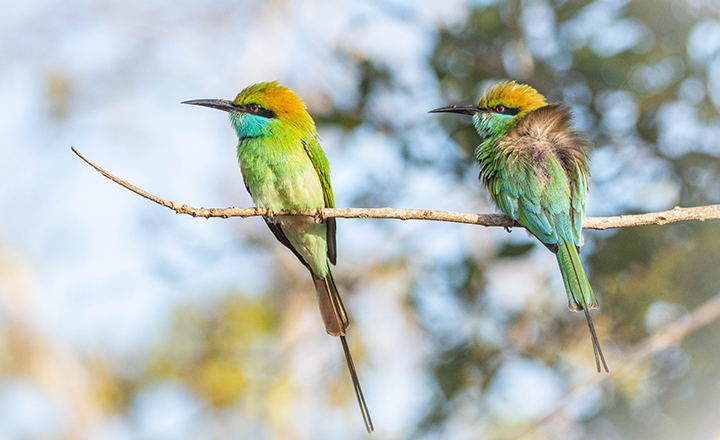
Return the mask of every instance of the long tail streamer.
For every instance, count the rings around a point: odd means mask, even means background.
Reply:
[[[588,309],[586,293],[583,292],[582,285],[578,271],[574,260],[571,255],[569,259],[572,266],[574,273],[580,292],[580,299],[578,299],[574,291],[572,293],[575,298],[576,303],[581,305],[584,311],[590,333],[598,373],[601,373],[601,362],[605,372],[609,372],[592,320]],[[570,255],[567,243],[564,243],[568,253]]]
[[[350,351],[345,336],[341,335],[340,338],[347,363],[348,368],[351,376],[354,388],[366,428],[368,433],[371,433],[374,429],[367,405],[360,385],[358,377]]]

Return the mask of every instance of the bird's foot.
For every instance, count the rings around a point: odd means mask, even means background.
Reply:
[[[266,208],[266,212],[263,217],[267,220],[266,221],[274,223],[275,221],[275,215],[272,209],[268,208]]]
[[[323,223],[326,219],[324,208],[325,207],[318,207],[313,217],[315,223]]]

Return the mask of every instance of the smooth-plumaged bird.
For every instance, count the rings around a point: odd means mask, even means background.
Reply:
[[[313,210],[319,207],[334,208],[334,203],[329,174],[329,163],[319,143],[315,124],[299,97],[289,89],[274,82],[265,82],[249,86],[241,91],[233,101],[215,99],[186,101],[182,103],[210,107],[228,112],[230,121],[238,136],[237,155],[245,185],[256,206],[274,211],[301,210]],[[368,432],[372,431],[373,427],[346,339],[346,331],[349,321],[331,272],[329,262],[336,264],[336,222],[334,217],[317,224],[313,218],[305,216],[275,216],[266,219],[266,223],[276,238],[293,252],[311,273],[323,322],[327,333],[340,338],[362,415]]]
[[[483,139],[475,153],[480,169],[480,177],[496,205],[506,214],[523,226],[556,255],[564,283],[571,311],[584,311],[590,332],[598,372],[602,371],[599,363],[608,369],[588,310],[599,306],[579,259],[579,250],[589,174],[588,152],[590,145],[583,134],[570,126],[571,118],[570,109],[560,104],[548,104],[543,96],[531,87],[513,82],[502,82],[491,87],[484,94],[477,105],[459,105],[434,109],[430,113],[447,112],[471,115],[475,128]]]

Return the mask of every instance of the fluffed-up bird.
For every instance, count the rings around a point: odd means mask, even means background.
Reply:
[[[230,121],[238,136],[237,155],[245,185],[256,206],[274,211],[301,210],[312,210],[322,207],[333,208],[334,203],[329,174],[329,163],[319,143],[315,124],[299,97],[289,89],[274,82],[264,82],[247,87],[238,94],[233,101],[216,99],[193,100],[182,103],[210,107],[228,112]],[[305,216],[275,216],[266,219],[266,223],[276,238],[293,252],[300,261],[311,273],[323,322],[327,333],[333,336],[339,336],[367,432],[374,430],[346,339],[346,331],[349,321],[328,263],[336,264],[336,222],[334,217],[317,224],[313,218]]]
[[[496,205],[506,214],[523,226],[556,255],[564,283],[571,312],[583,310],[588,324],[598,372],[608,370],[589,311],[599,306],[580,261],[579,252],[588,185],[589,169],[588,152],[590,145],[584,134],[572,128],[570,110],[562,104],[548,104],[543,96],[532,87],[511,81],[498,83],[487,90],[477,105],[458,105],[431,110],[430,113],[447,112],[470,115],[477,132],[483,139],[475,152],[480,171],[480,177]]]

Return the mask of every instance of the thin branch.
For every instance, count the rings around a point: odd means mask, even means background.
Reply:
[[[107,178],[132,191],[154,202],[171,209],[180,214],[186,214],[195,217],[216,218],[263,216],[292,215],[302,215],[314,217],[318,221],[328,218],[378,218],[408,220],[427,220],[502,227],[522,227],[505,214],[477,214],[416,209],[376,208],[319,208],[307,211],[272,211],[262,208],[245,208],[233,207],[224,209],[212,208],[193,208],[186,205],[162,199],[136,187],[114,176],[87,159],[72,146],[73,152]],[[701,221],[720,218],[720,205],[685,208],[676,207],[667,211],[635,215],[626,215],[611,217],[586,217],[583,222],[583,228],[601,230],[633,226],[657,225],[690,220]]]
[[[634,365],[680,342],[690,334],[716,321],[720,316],[720,292],[688,315],[679,318],[665,326],[663,330],[651,335],[642,342],[626,350],[624,355],[619,361],[619,367],[613,369],[610,374],[596,374],[590,379],[576,382],[563,397],[554,410],[541,419],[534,422],[519,434],[510,437],[515,440],[525,437],[564,412],[567,407],[571,406],[576,399],[600,384],[618,375]]]

